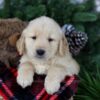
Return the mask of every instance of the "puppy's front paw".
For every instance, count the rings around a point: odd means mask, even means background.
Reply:
[[[44,86],[45,84],[45,88],[48,94],[52,94],[58,91],[60,87],[60,83],[56,81],[53,81],[46,79],[45,82]]]
[[[19,74],[17,77],[17,83],[23,88],[24,88],[31,85],[33,81],[33,76],[31,75],[25,75]]]

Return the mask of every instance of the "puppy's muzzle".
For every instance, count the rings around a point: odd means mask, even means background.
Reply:
[[[41,49],[37,49],[36,51],[37,57],[41,58],[44,57],[45,53],[45,50]]]

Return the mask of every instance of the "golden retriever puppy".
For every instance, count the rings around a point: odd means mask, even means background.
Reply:
[[[60,84],[62,81],[66,76],[66,75],[69,76],[76,74],[77,75],[79,71],[79,66],[76,61],[72,58],[71,54],[70,54],[68,46],[67,41],[60,27],[53,19],[43,16],[42,16],[31,21],[28,26],[24,29],[20,38],[17,42],[17,48],[22,57],[20,60],[20,64],[18,70],[17,83],[23,87],[24,88],[31,85],[33,81],[34,72],[35,73],[42,75],[40,74],[46,74],[46,76],[44,86],[48,94],[52,94],[56,92],[57,92],[60,87]]]
[[[6,19],[0,19],[0,64],[1,62],[7,66],[7,68],[10,68],[10,66],[14,66],[18,65],[19,61],[19,56],[16,49],[16,42],[20,36],[24,28],[27,26],[28,22],[26,22],[16,18],[10,18]]]

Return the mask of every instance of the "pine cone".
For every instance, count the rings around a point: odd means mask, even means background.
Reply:
[[[79,54],[80,50],[84,47],[88,39],[87,34],[83,32],[77,31],[73,25],[69,24],[65,24],[62,28],[63,31],[68,41],[69,45],[70,52],[74,55],[75,55]]]

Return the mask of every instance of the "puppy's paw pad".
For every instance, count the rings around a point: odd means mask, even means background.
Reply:
[[[23,88],[24,88],[31,85],[33,81],[33,77],[31,76],[24,77],[20,75],[17,77],[17,83]]]
[[[45,88],[48,94],[52,94],[58,91],[60,87],[60,83],[59,82],[55,82],[51,81],[53,82],[48,81],[48,83],[46,80],[45,84]]]

